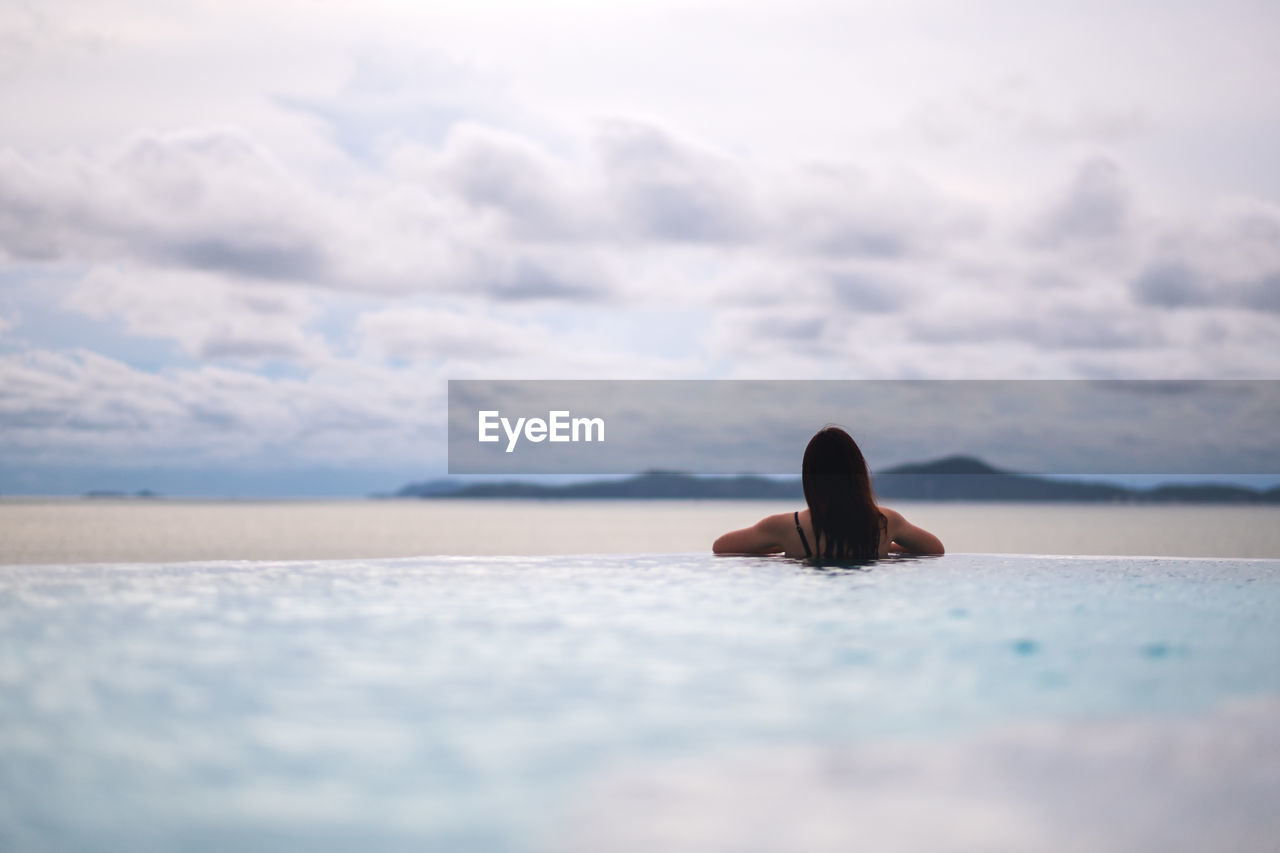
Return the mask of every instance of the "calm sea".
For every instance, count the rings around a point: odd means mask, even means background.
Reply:
[[[0,499],[0,563],[155,562],[220,559],[253,560],[370,558],[438,555],[509,555],[706,552],[719,533],[750,524],[768,514],[796,509],[792,504],[749,501],[486,501],[444,500],[249,501],[55,499]],[[903,502],[892,504],[911,520],[939,534],[951,553],[993,553],[1280,558],[1280,507],[1208,505],[1163,506]]]
[[[1280,541],[1280,508],[1211,506],[1170,507],[900,503],[894,506],[944,539],[948,556],[895,558],[864,567],[818,567],[788,558],[715,558],[708,551],[717,534],[790,507],[766,502],[270,501],[0,501],[0,852],[97,851],[104,853],[347,851],[515,853],[885,851],[1272,851],[1280,834],[1280,558]]]

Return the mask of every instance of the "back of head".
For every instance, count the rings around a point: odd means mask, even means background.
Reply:
[[[816,538],[815,547],[816,555],[829,559],[863,559],[878,557],[880,535],[885,522],[875,505],[869,472],[864,457],[853,438],[840,427],[829,426],[815,434],[806,448],[802,466],[803,488]]]

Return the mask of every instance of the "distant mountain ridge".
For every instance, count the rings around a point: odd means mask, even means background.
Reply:
[[[1133,503],[1280,503],[1280,486],[1264,491],[1230,484],[1169,484],[1144,490],[1101,482],[1064,481],[998,469],[979,459],[959,454],[927,462],[899,465],[872,475],[877,496],[885,499],[1100,502]],[[405,485],[394,497],[447,498],[607,499],[803,499],[800,478],[777,479],[759,476],[711,477],[656,470],[625,478],[592,480],[566,484],[550,484],[516,480],[484,483],[463,483],[446,479]]]

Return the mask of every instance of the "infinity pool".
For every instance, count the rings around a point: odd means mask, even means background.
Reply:
[[[848,849],[853,838],[885,850],[1010,845],[1023,849],[1081,849],[1102,840],[1125,850],[1264,844],[1280,827],[1272,813],[1280,781],[1280,561],[962,555],[885,561],[863,568],[823,569],[780,558],[713,558],[702,554],[0,567],[0,850],[345,850]]]

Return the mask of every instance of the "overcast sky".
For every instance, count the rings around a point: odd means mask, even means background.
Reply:
[[[1272,2],[808,2],[496,2],[258,2],[252,8],[207,1],[0,2],[0,492],[158,487],[171,492],[358,493],[444,473],[445,381],[450,378],[1280,378],[1280,6]]]

